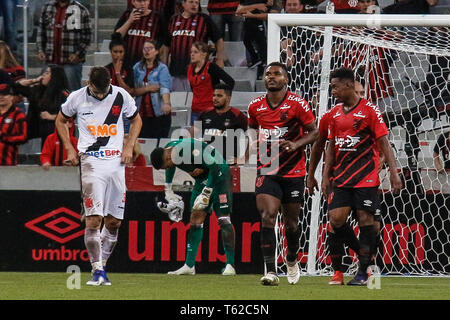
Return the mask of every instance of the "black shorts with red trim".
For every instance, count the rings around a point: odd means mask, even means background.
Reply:
[[[334,187],[331,193],[328,198],[328,211],[335,209],[343,207],[350,207],[355,210],[361,210],[375,215],[380,206],[380,199],[378,193],[378,187],[356,188],[342,188]]]
[[[273,175],[260,175],[256,177],[255,190],[256,195],[261,194],[268,194],[273,196],[281,200],[281,203],[304,203],[304,177],[284,177]]]

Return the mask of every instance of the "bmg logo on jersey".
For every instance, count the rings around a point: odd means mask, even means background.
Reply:
[[[115,124],[107,125],[109,124],[104,124],[100,125],[88,125],[87,127],[91,134],[96,137],[105,137],[116,136],[117,134],[117,125]]]

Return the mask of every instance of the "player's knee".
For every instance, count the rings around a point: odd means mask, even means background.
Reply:
[[[98,215],[94,215],[92,216],[87,216],[85,222],[86,220],[86,229],[100,229],[102,221],[102,216]]]
[[[228,226],[232,225],[231,221],[230,216],[220,216],[222,217],[218,217],[218,222],[219,226],[221,229]]]
[[[121,220],[115,218],[111,216],[107,216],[107,218],[105,218],[105,226],[109,231],[114,232],[120,228],[121,224]]]
[[[275,226],[276,220],[277,212],[272,211],[268,210],[263,210],[261,211],[260,211],[262,223],[263,228],[264,227],[272,228]]]

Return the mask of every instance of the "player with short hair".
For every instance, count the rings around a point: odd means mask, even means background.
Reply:
[[[190,138],[184,138],[170,142],[163,148],[155,148],[151,154],[151,163],[156,170],[165,169],[166,178],[165,183],[165,197],[167,204],[159,202],[158,206],[163,212],[168,213],[170,219],[174,221],[181,221],[184,207],[180,196],[176,195],[172,189],[172,183],[176,168],[180,169],[190,174],[195,180],[190,202],[191,209],[190,220],[190,229],[188,238],[186,258],[185,264],[177,270],[168,273],[172,275],[195,275],[195,261],[199,245],[203,236],[203,224],[206,217],[213,209],[217,216],[220,229],[222,233],[223,244],[226,257],[226,265],[221,275],[235,275],[234,261],[235,247],[235,234],[230,217],[232,209],[232,178],[230,170],[224,158],[217,150],[203,142]]]
[[[360,265],[358,273],[347,285],[366,285],[368,277],[367,270],[376,246],[376,233],[374,229],[374,215],[379,206],[378,188],[381,183],[378,176],[379,158],[379,149],[385,156],[386,161],[389,166],[391,186],[395,192],[399,192],[402,187],[402,183],[398,173],[395,159],[387,137],[388,131],[381,113],[377,107],[367,100],[359,97],[355,90],[355,80],[353,71],[348,68],[338,68],[330,74],[332,95],[340,102],[329,112],[329,144],[325,156],[325,162],[322,179],[322,192],[327,197],[330,223],[336,236],[332,241],[338,241],[344,239],[348,236],[346,221],[353,207],[356,210],[360,232],[359,240],[360,246],[358,256]],[[336,244],[331,242],[331,246]]]
[[[277,215],[280,209],[283,215],[287,245],[287,278],[289,283],[294,284],[299,280],[300,272],[297,260],[301,229],[299,228],[298,223],[304,201],[305,152],[303,147],[313,142],[317,136],[317,132],[314,115],[307,101],[286,89],[290,79],[285,65],[278,62],[271,62],[264,71],[264,82],[268,93],[251,101],[248,108],[248,126],[258,130],[258,158],[257,175],[255,188],[256,196],[256,204],[262,220],[261,239],[261,247],[267,272],[261,279],[262,285],[278,285],[279,281],[275,267],[275,255],[276,241],[274,229]]]
[[[199,134],[205,143],[211,144],[220,151],[229,165],[237,164],[245,155],[245,151],[243,147],[245,140],[245,133],[248,127],[247,122],[247,118],[240,110],[230,106],[232,90],[229,86],[223,83],[220,83],[214,86],[213,95],[213,110],[201,113],[198,119],[191,128],[191,135],[196,138]]]
[[[73,165],[80,164],[82,198],[83,202],[82,206],[85,218],[85,230],[84,239],[92,267],[92,280],[88,281],[86,285],[111,285],[104,268],[117,242],[118,236],[118,231],[124,216],[126,194],[125,175],[125,165],[132,160],[133,148],[142,126],[142,121],[140,117],[134,100],[125,89],[112,85],[109,71],[103,67],[94,67],[90,70],[88,85],[70,94],[66,101],[62,106],[55,122],[58,133],[67,152],[67,160]],[[66,124],[71,117],[76,117],[79,134],[78,147],[79,155],[72,145]],[[130,124],[129,137],[124,145],[124,117],[128,117]],[[102,222],[105,222],[101,231]]]

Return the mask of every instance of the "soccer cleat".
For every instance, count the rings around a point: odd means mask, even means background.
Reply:
[[[335,271],[335,272],[332,278],[328,283],[330,285],[344,285],[344,276],[342,272],[340,271]]]
[[[362,272],[358,271],[358,272],[354,278],[347,283],[347,285],[352,286],[366,286],[367,284],[368,277],[367,273]]]
[[[233,276],[237,274],[236,273],[235,269],[231,264],[227,264],[222,273],[222,275],[227,276],[231,276],[229,275]]]
[[[262,285],[267,286],[278,286],[279,283],[279,279],[277,275],[273,272],[270,272],[268,273],[260,279]]]
[[[107,285],[111,285],[111,283],[107,277],[105,271],[103,270],[98,270],[98,269],[93,272],[92,279],[87,282],[86,285],[94,286]]]
[[[195,275],[195,265],[194,267],[190,267],[185,264],[182,267],[174,271],[169,271],[168,274],[171,275]]]
[[[300,270],[297,261],[296,261],[292,263],[291,262],[287,262],[287,279],[289,284],[295,284],[299,281],[300,275]]]

